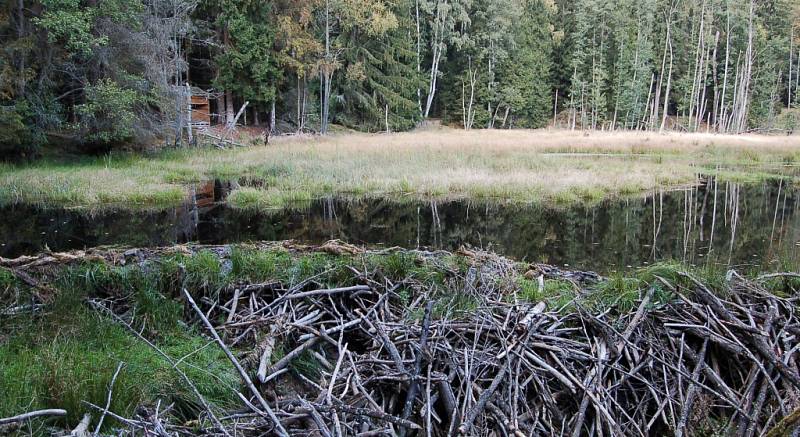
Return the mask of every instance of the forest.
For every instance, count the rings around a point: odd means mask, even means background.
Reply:
[[[558,127],[571,129],[712,132],[786,132],[797,128],[800,118],[800,3],[793,0],[224,0],[12,0],[0,5],[0,152],[5,157],[34,154],[41,145],[76,146],[82,151],[186,142],[186,94],[196,88],[211,96],[210,123],[235,123],[259,126],[273,133],[327,133],[335,127],[371,132],[408,130],[432,122],[465,129]]]
[[[0,436],[145,437],[280,437],[800,436],[800,0],[7,0],[0,3],[0,387]]]

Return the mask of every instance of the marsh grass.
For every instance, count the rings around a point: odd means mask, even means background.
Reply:
[[[114,284],[136,295],[135,303],[138,307],[137,325],[147,324],[150,328],[142,333],[158,337],[157,343],[164,352],[176,359],[184,357],[181,368],[195,383],[201,393],[221,408],[232,407],[236,401],[235,391],[239,386],[239,381],[222,352],[208,344],[202,337],[180,325],[176,316],[180,314],[180,305],[174,304],[167,311],[159,308],[170,301],[164,297],[142,294],[157,292],[151,288],[127,290],[136,284],[125,279],[126,273],[110,273],[97,268],[85,266],[68,273],[60,282],[57,298],[41,315],[24,314],[13,318],[0,330],[0,336],[8,336],[0,345],[0,384],[3,388],[3,398],[0,402],[0,417],[40,408],[62,408],[68,411],[67,418],[58,421],[64,426],[73,427],[86,411],[96,414],[84,401],[104,406],[109,384],[118,363],[126,363],[116,382],[111,409],[119,414],[130,415],[136,407],[162,399],[168,403],[174,402],[189,418],[198,413],[195,397],[168,362],[118,324],[90,309],[81,302],[86,295]],[[95,289],[90,291],[68,287],[82,283],[95,284]],[[158,305],[145,305],[143,299],[158,299]],[[153,326],[159,327],[158,335],[153,335]],[[111,419],[106,425],[111,426],[115,423]]]
[[[765,136],[732,136],[697,134],[591,133],[560,131],[495,130],[469,131],[443,129],[386,135],[349,133],[322,138],[278,139],[268,146],[228,150],[202,149],[167,150],[150,156],[114,154],[107,157],[66,162],[45,161],[25,166],[0,165],[0,204],[25,203],[52,206],[115,207],[173,207],[186,199],[190,184],[215,178],[245,182],[229,198],[232,205],[242,208],[275,208],[327,196],[382,197],[423,199],[488,198],[521,201],[543,200],[561,203],[596,200],[612,196],[641,193],[660,186],[679,186],[693,183],[697,173],[740,164],[749,167],[722,172],[725,178],[753,174],[760,178],[776,174],[772,171],[759,172],[758,167],[800,161],[800,146],[796,138]]]
[[[674,290],[664,284],[660,279],[689,293],[697,286],[686,275],[690,275],[708,287],[713,292],[725,297],[728,289],[725,268],[712,264],[693,267],[674,261],[666,261],[624,272],[616,272],[593,286],[580,290],[571,281],[555,279],[544,280],[544,289],[540,289],[538,282],[521,276],[515,278],[509,289],[521,300],[531,302],[544,302],[549,308],[567,312],[575,311],[577,306],[594,311],[608,311],[613,310],[613,314],[625,314],[636,309],[636,304],[647,291],[653,289],[653,295],[650,306],[655,306],[675,299]],[[800,289],[800,281],[793,278],[778,278],[765,284],[770,291],[783,295],[789,291]],[[755,270],[748,272],[742,272],[746,277],[755,278],[760,272]],[[514,298],[509,294],[508,299]]]

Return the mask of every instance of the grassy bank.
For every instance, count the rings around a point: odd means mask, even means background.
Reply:
[[[243,185],[232,193],[230,200],[237,207],[274,207],[328,195],[381,196],[396,198],[496,198],[523,201],[540,200],[560,202],[594,201],[611,196],[641,193],[657,187],[671,187],[693,183],[697,173],[718,173],[730,179],[762,178],[786,173],[785,165],[800,164],[800,141],[797,137],[708,135],[702,134],[590,133],[562,131],[486,130],[466,132],[446,129],[386,135],[345,134],[322,138],[279,138],[269,145],[223,151],[210,148],[165,151],[148,156],[121,154],[108,157],[65,162],[46,161],[24,166],[0,165],[0,204],[22,203],[74,207],[163,207],[183,202],[192,183],[215,178],[241,181]]]
[[[200,401],[166,359],[131,332],[139,332],[178,364],[174,366],[189,377],[220,418],[238,406],[236,392],[245,390],[220,349],[207,337],[180,295],[182,288],[190,290],[249,371],[254,373],[264,346],[260,332],[269,327],[254,325],[255,331],[231,324],[225,308],[237,289],[253,283],[262,291],[242,300],[242,309],[272,295],[270,290],[329,289],[373,281],[393,285],[385,298],[406,311],[400,316],[409,324],[419,323],[423,316],[421,295],[434,300],[432,318],[458,320],[499,299],[507,307],[543,302],[547,310],[569,315],[579,310],[627,317],[634,311],[645,294],[651,293],[650,308],[679,300],[674,291],[695,287],[683,272],[687,272],[723,297],[731,285],[722,270],[690,269],[677,263],[663,263],[611,278],[600,278],[591,273],[559,270],[548,266],[514,262],[487,252],[462,251],[456,254],[409,251],[366,252],[351,246],[335,243],[316,248],[277,245],[257,246],[250,245],[142,250],[133,255],[125,255],[122,250],[100,251],[68,258],[42,256],[22,263],[4,260],[0,264],[0,336],[0,418],[42,408],[66,408],[68,415],[60,419],[36,419],[15,430],[23,434],[46,434],[46,426],[73,427],[85,413],[91,413],[95,424],[100,412],[89,404],[104,406],[109,385],[118,363],[125,363],[114,387],[110,411],[124,417],[172,405],[164,418],[177,426],[197,427],[209,418],[201,414]],[[289,372],[314,379],[321,378],[328,363],[315,354],[303,353],[290,362]],[[795,295],[800,289],[800,280],[780,276],[758,283],[777,296]],[[288,380],[263,386],[281,397],[299,389]],[[270,360],[274,364],[297,344],[275,344]],[[39,283],[30,288],[13,273],[11,268],[24,270]],[[106,423],[108,429],[121,425],[111,416]],[[362,347],[353,339],[352,348]]]

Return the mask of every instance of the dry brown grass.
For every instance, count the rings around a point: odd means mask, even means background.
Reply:
[[[550,200],[561,202],[598,199],[693,183],[698,173],[718,172],[723,167],[728,177],[763,176],[783,165],[800,163],[800,137],[767,136],[729,136],[706,134],[607,133],[536,130],[472,130],[435,129],[393,134],[345,134],[326,137],[281,137],[266,146],[221,151],[210,149],[165,152],[153,158],[118,158],[75,165],[42,164],[27,168],[0,167],[0,201],[35,202],[64,205],[99,205],[117,202],[169,204],[175,202],[188,184],[212,177],[257,180],[258,184],[242,187],[230,197],[235,205],[250,207],[271,207],[327,195],[386,196],[397,198],[453,198],[458,197],[501,198],[521,201]]]

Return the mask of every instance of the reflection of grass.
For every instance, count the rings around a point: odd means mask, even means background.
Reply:
[[[202,149],[165,151],[151,156],[117,155],[68,163],[42,162],[26,166],[0,165],[0,203],[24,202],[60,206],[99,206],[123,203],[135,206],[162,206],[178,204],[186,195],[188,184],[211,178],[259,180],[260,184],[238,188],[230,198],[232,205],[244,208],[278,207],[327,195],[423,198],[499,198],[519,201],[550,200],[562,203],[593,201],[610,196],[642,193],[661,185],[684,185],[693,181],[699,165],[707,169],[740,167],[722,172],[723,177],[740,178],[750,174],[759,179],[773,174],[759,167],[800,161],[800,149],[792,138],[767,136],[720,136],[701,134],[583,133],[564,131],[491,130],[466,132],[444,129],[432,131],[386,135],[351,134],[298,140],[278,139],[273,145],[231,150]]]

